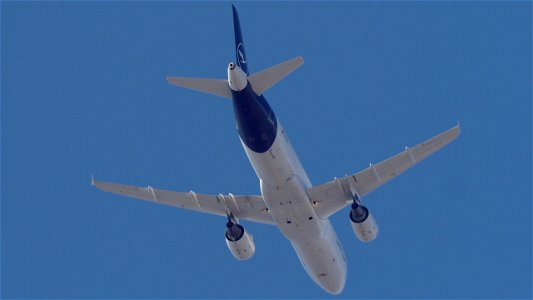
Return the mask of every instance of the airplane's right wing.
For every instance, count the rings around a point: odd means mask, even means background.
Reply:
[[[458,125],[430,139],[411,148],[406,147],[406,150],[377,164],[373,165],[355,174],[329,182],[324,184],[309,188],[307,192],[311,200],[315,205],[315,209],[318,215],[322,218],[326,218],[338,211],[352,202],[352,193],[355,192],[362,197],[399,175],[408,169],[437,151],[452,141],[460,134],[460,126]]]
[[[223,216],[230,212],[237,218],[269,224],[275,224],[267,208],[262,196],[241,195],[225,195],[221,194],[217,195],[198,194],[194,192],[179,192],[157,189],[150,187],[141,187],[97,181],[93,179],[91,184],[104,191],[147,201],[165,205]]]

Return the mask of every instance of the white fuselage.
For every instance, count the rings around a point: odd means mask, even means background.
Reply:
[[[339,240],[329,220],[318,217],[305,190],[311,187],[311,183],[286,135],[282,126],[278,123],[276,138],[270,149],[263,153],[256,153],[250,149],[241,141],[247,155],[260,181],[262,195],[272,216],[283,235],[290,240],[302,264],[309,275],[319,286],[331,293],[336,294],[340,293],[345,285],[347,269],[346,258]]]
[[[347,268],[345,255],[335,232],[329,220],[319,218],[306,191],[312,185],[285,133],[283,128],[262,96],[258,96],[252,89],[245,73],[233,63],[228,65],[228,83],[232,91],[236,117],[241,142],[250,161],[260,181],[261,193],[273,219],[284,236],[290,240],[307,273],[317,284],[330,293],[337,294],[343,290],[345,284]],[[248,140],[243,142],[243,137]]]

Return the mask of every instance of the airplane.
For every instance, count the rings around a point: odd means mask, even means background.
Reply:
[[[264,97],[265,92],[283,78],[303,64],[303,57],[297,57],[250,75],[237,11],[232,4],[236,61],[228,63],[226,79],[208,79],[200,78],[166,77],[170,84],[230,99],[233,106],[239,137],[245,152],[259,180],[261,195],[242,195],[226,194],[210,195],[191,192],[178,192],[146,187],[139,187],[93,180],[91,184],[104,191],[180,208],[227,217],[225,236],[226,243],[232,255],[239,260],[248,260],[255,254],[255,245],[251,236],[238,221],[245,220],[275,225],[291,243],[305,270],[312,280],[328,293],[336,295],[344,289],[347,273],[347,260],[342,246],[328,218],[350,204],[349,219],[356,237],[363,242],[370,242],[378,236],[379,229],[374,217],[362,202],[362,198],[443,147],[458,137],[461,129],[459,124],[431,138],[377,164],[372,164],[360,172],[313,187],[294,150],[283,127]]]

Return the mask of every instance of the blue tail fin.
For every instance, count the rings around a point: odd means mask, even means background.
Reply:
[[[245,52],[242,36],[241,32],[239,19],[238,14],[234,6],[232,5],[233,14],[234,28],[235,40],[236,62],[243,71],[248,75],[250,75],[249,74]]]

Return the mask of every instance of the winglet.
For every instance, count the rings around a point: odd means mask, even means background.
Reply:
[[[453,138],[455,138],[461,133],[462,129],[461,125],[458,119],[457,123],[456,127],[455,125],[453,129],[457,130],[456,131],[455,137]]]
[[[94,186],[95,185],[95,181],[94,178],[93,173],[89,174],[91,175],[91,185]]]

